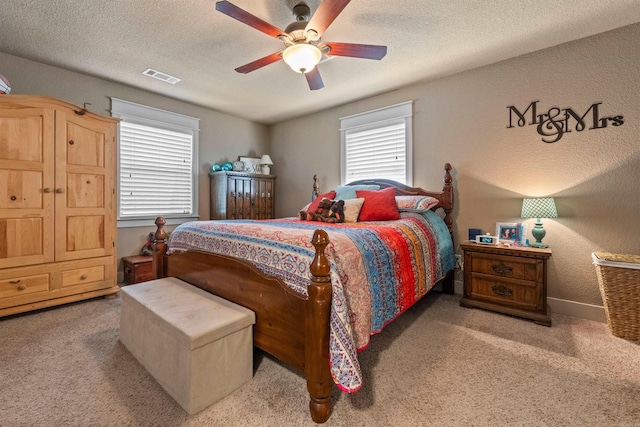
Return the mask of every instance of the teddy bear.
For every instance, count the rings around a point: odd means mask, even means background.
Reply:
[[[344,223],[344,206],[345,202],[342,200],[337,200],[339,201],[334,201],[330,209],[330,213],[329,218],[326,219],[325,222],[332,223]]]
[[[331,206],[333,205],[333,201],[327,198],[323,198],[319,203],[317,209],[311,212],[300,211],[299,215],[301,220],[316,221],[325,222],[326,219],[330,217],[331,211]]]
[[[150,232],[147,237],[147,240],[143,247],[142,247],[140,251],[140,255],[145,256],[149,256],[153,255],[153,251],[154,233]]]

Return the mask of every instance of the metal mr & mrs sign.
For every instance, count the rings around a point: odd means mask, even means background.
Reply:
[[[585,113],[581,115],[577,113],[571,108],[565,108],[551,107],[546,113],[540,114],[537,113],[537,105],[539,101],[532,101],[522,114],[515,106],[508,106],[509,114],[509,124],[508,129],[514,127],[514,118],[518,118],[515,124],[519,127],[523,127],[526,125],[536,125],[538,134],[542,136],[541,140],[546,143],[553,143],[559,141],[565,133],[569,133],[574,130],[580,132],[586,129],[590,130],[606,128],[609,124],[616,127],[624,124],[624,119],[623,115],[600,117],[599,106],[603,103],[593,103]],[[527,118],[529,114],[530,120],[527,124]],[[588,116],[591,111],[591,117]]]

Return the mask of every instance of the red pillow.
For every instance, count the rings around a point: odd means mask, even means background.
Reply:
[[[390,187],[385,189],[376,191],[366,190],[357,190],[356,193],[358,198],[364,198],[365,200],[359,215],[358,221],[377,221],[396,220],[400,219],[400,214],[398,210],[395,198],[395,189]]]
[[[307,212],[313,212],[317,209],[320,202],[323,198],[327,198],[332,200],[336,197],[336,193],[335,191],[331,191],[324,194],[317,196],[315,200],[310,204],[307,210]]]

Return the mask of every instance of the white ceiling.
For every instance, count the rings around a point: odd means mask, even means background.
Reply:
[[[387,45],[388,53],[381,61],[336,57],[318,65],[325,88],[311,92],[303,75],[295,73],[280,61],[245,75],[236,73],[234,68],[283,49],[280,41],[216,11],[214,0],[1,0],[0,5],[0,51],[6,53],[144,89],[262,123],[273,123],[392,90],[402,86],[455,73],[634,23],[640,22],[640,0],[352,0],[323,34],[323,41]],[[295,21],[291,9],[300,0],[230,0],[236,5],[280,29]],[[140,74],[149,67],[182,78],[178,85],[170,85]],[[306,0],[313,14],[321,0]]]

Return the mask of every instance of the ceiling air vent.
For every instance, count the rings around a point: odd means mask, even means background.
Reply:
[[[171,84],[175,84],[181,81],[181,79],[172,76],[162,72],[149,68],[142,73],[143,74],[152,77]]]

